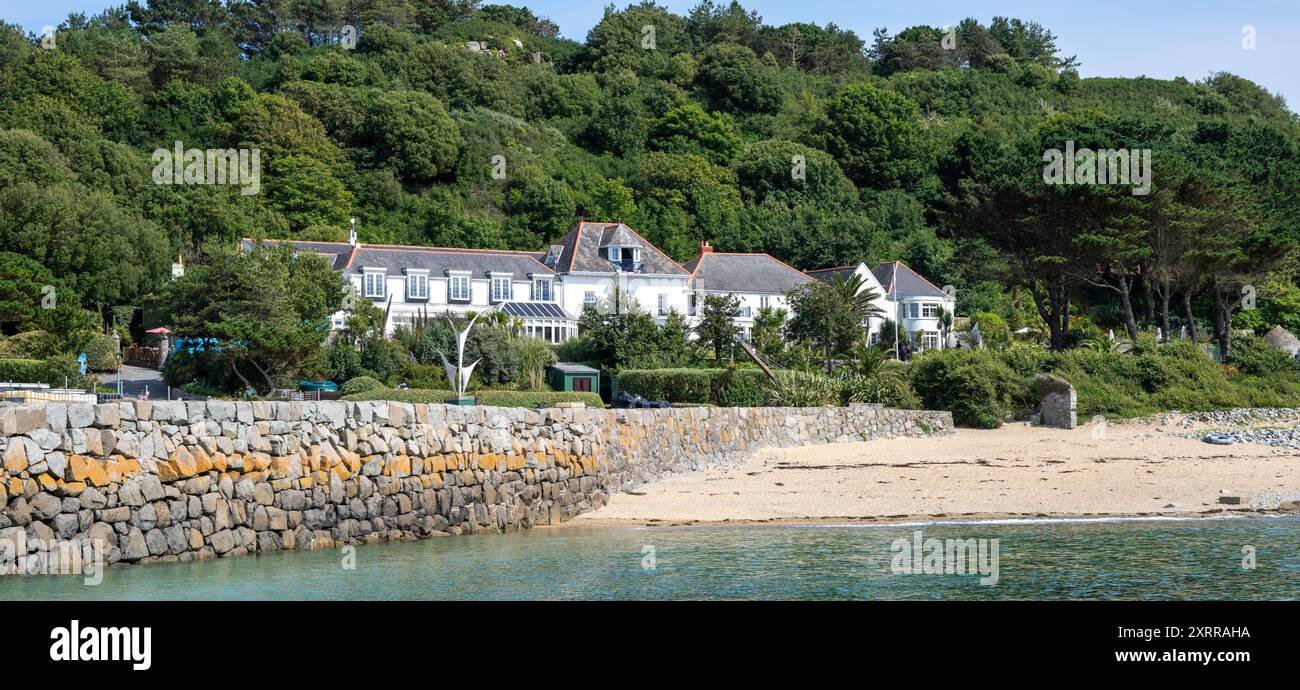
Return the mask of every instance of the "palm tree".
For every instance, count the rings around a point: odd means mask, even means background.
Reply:
[[[951,328],[953,321],[953,314],[941,306],[938,310],[937,314],[937,318],[940,328],[940,349],[947,347],[947,335]]]
[[[880,297],[879,293],[865,285],[865,281],[860,274],[854,273],[847,278],[840,274],[834,275],[830,284],[850,308],[853,313],[859,316],[861,322],[866,324],[864,331],[864,343],[870,330],[871,318],[879,316],[883,316],[887,313],[874,303]]]

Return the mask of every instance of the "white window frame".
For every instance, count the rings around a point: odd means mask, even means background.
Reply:
[[[489,272],[490,283],[489,286],[489,294],[490,302],[494,303],[511,301],[513,294],[513,274],[509,273]],[[504,296],[498,293],[498,287],[504,284]]]
[[[370,299],[382,299],[386,297],[387,293],[386,278],[387,278],[386,271],[379,269],[363,269],[363,297]],[[372,279],[376,281],[377,290],[372,290]]]
[[[926,302],[921,304],[921,318],[937,318],[940,305],[937,303]]]
[[[408,270],[406,278],[406,296],[408,300],[429,300],[429,272],[426,270]]]
[[[919,308],[919,303],[911,302],[906,304],[906,310],[907,318],[919,318],[920,311]]]
[[[554,301],[554,288],[552,279],[548,278],[534,278],[532,281],[532,297],[533,301],[540,301],[549,302]]]
[[[584,292],[584,296],[583,305],[594,305],[598,300],[596,291],[591,291],[589,290]]]
[[[657,295],[657,307],[658,315],[662,316],[666,316],[669,311],[668,297],[669,297],[668,293],[662,292]]]
[[[764,309],[769,308],[769,299],[770,299],[768,295],[761,295],[759,300],[760,304],[760,309]]]
[[[447,283],[447,302],[469,302],[472,298],[471,272],[467,271],[449,271]],[[458,288],[458,286],[463,287],[463,297]]]
[[[939,333],[936,331],[923,331],[921,337],[921,348],[924,350],[935,349],[939,349],[940,343]]]

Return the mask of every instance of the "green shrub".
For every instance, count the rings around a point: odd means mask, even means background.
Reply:
[[[367,371],[375,378],[384,382],[391,382],[402,369],[405,362],[405,358],[398,345],[378,334],[370,334],[361,340],[360,349],[360,363],[363,369]]]
[[[1233,336],[1228,362],[1242,373],[1254,375],[1264,375],[1283,372],[1294,372],[1297,367],[1295,358],[1271,346],[1261,337],[1250,335],[1246,336]]]
[[[766,388],[766,400],[768,405],[786,407],[838,406],[840,402],[840,386],[834,379],[821,373],[800,371],[784,370],[776,373],[777,382],[768,381]]]
[[[96,333],[91,337],[85,348],[85,352],[87,356],[87,367],[89,371],[98,372],[116,371],[120,362],[120,356],[116,340],[110,335]]]
[[[188,384],[194,384],[204,389],[224,391],[228,394],[243,391],[246,385],[231,369],[225,362],[219,362],[213,350],[194,349],[180,349],[169,355],[160,373],[164,381],[170,386],[181,389]]]
[[[1023,345],[1009,348],[999,353],[1000,359],[1010,368],[1019,375],[1027,377],[1037,373],[1045,372],[1051,370],[1054,359],[1054,354],[1042,347],[1034,345]]]
[[[9,337],[0,337],[0,359],[18,359],[41,360],[58,355],[58,341],[57,336],[46,332],[37,330],[18,333]]]
[[[967,329],[967,333],[971,327],[978,325],[982,339],[986,346],[995,349],[1005,348],[1010,341],[1011,333],[1008,324],[1000,315],[990,312],[978,312],[971,315]]]
[[[1029,382],[1010,368],[994,353],[983,351],[942,350],[927,352],[914,359],[909,369],[909,379],[925,408],[952,411],[955,424],[983,428],[995,428],[1001,425],[1003,418],[1014,411],[1017,405],[1032,399],[1034,395],[1029,390]]]
[[[851,374],[839,377],[841,403],[846,405],[854,403],[873,403],[901,409],[919,409],[921,405],[920,399],[905,377],[891,370],[884,370],[873,376],[866,376]]]
[[[420,364],[416,362],[407,362],[402,373],[398,378],[412,388],[423,389],[441,389],[449,385],[445,370],[441,364]]]
[[[323,363],[320,367],[324,377],[334,381],[347,381],[368,374],[361,361],[361,354],[350,343],[336,343],[322,350]]]
[[[373,377],[367,376],[359,376],[349,380],[342,385],[340,389],[340,394],[346,396],[376,390],[384,387],[383,383]]]

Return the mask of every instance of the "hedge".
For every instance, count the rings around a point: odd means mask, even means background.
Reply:
[[[757,407],[765,404],[766,375],[759,369],[716,368],[712,369],[680,369],[624,370],[618,376],[618,391],[636,394],[651,400],[666,400],[675,404],[705,404],[732,407]]]
[[[45,383],[55,388],[62,388],[66,385],[72,388],[85,388],[88,382],[80,373],[80,366],[71,356],[61,356],[45,360],[15,359],[0,359],[0,382],[33,383]]]
[[[598,394],[585,392],[528,391],[486,390],[471,393],[477,398],[478,404],[485,406],[516,407],[549,407],[561,402],[581,402],[590,407],[603,408],[603,402]],[[344,401],[374,401],[383,400],[412,403],[443,403],[456,394],[449,390],[425,389],[400,389],[380,388],[343,396]]]

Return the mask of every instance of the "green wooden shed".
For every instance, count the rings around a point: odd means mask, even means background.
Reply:
[[[580,364],[560,362],[549,367],[549,382],[552,388],[558,391],[599,392],[600,388],[599,373],[597,369]]]

